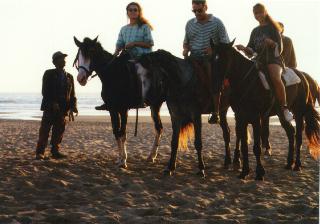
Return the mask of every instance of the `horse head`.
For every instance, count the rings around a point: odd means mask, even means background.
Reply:
[[[78,73],[77,79],[79,83],[83,86],[87,84],[87,80],[91,75],[95,68],[94,67],[94,60],[98,52],[102,50],[101,44],[97,41],[98,37],[98,36],[96,38],[92,40],[89,38],[84,38],[83,42],[79,41],[76,37],[74,37],[74,41],[78,48],[79,48],[78,53],[74,61],[74,66],[76,66]]]
[[[212,59],[212,63],[213,65],[218,67],[219,74],[217,75],[221,75],[224,78],[229,78],[233,71],[232,72],[234,61],[234,57],[233,57],[236,50],[232,47],[235,41],[235,38],[232,42],[228,43],[224,43],[214,44],[212,38],[210,41],[210,45],[212,49],[213,55]]]

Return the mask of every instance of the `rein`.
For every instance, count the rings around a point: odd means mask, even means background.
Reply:
[[[79,48],[75,59],[73,63],[73,67],[77,67],[75,68],[79,71],[80,68],[84,70],[86,73],[86,78],[88,79],[87,82],[91,80],[97,76],[98,76],[98,73],[93,74],[95,75],[90,75],[93,71],[88,70],[86,67],[82,66],[83,65],[78,66],[77,63],[79,59],[79,54],[80,50]],[[108,66],[115,60],[116,56],[114,54],[112,58],[109,62],[108,62],[106,66]],[[89,78],[90,76],[90,80]]]

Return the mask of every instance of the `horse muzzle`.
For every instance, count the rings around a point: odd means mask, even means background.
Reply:
[[[87,82],[87,75],[85,71],[83,70],[79,70],[78,76],[77,77],[77,81],[78,81],[80,85],[85,86]]]

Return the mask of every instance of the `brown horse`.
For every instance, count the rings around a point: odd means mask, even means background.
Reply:
[[[272,152],[271,143],[270,145],[269,138],[269,117],[266,117],[262,122],[262,146],[265,147],[265,155],[271,156]],[[304,72],[302,72],[302,74],[305,78],[307,81],[309,85],[309,88],[313,101],[314,106],[315,105],[317,100],[319,105],[320,103],[320,88],[316,80],[315,80],[308,74]],[[240,143],[236,144],[239,145],[239,144]],[[237,149],[239,147],[238,145]]]
[[[275,103],[274,96],[264,88],[258,77],[258,72],[254,63],[246,58],[240,53],[232,47],[233,43],[227,44],[211,45],[214,50],[214,55],[213,59],[218,67],[220,74],[229,79],[232,92],[230,100],[231,106],[235,113],[236,123],[236,133],[241,142],[241,150],[243,157],[243,164],[240,178],[245,178],[249,173],[249,164],[247,138],[247,127],[250,122],[253,128],[254,142],[254,153],[257,161],[256,174],[256,180],[263,180],[265,173],[261,160],[261,120],[265,117],[274,115],[278,115],[281,124],[287,134],[289,142],[289,149],[286,168],[291,169],[294,163],[294,170],[301,170],[300,152],[302,141],[303,119],[306,124],[306,134],[309,141],[309,148],[312,155],[318,156],[320,153],[319,141],[320,125],[319,126],[320,116],[314,107],[312,97],[309,91],[309,86],[307,81],[299,71],[296,71],[302,81],[300,83],[286,88],[288,99],[288,104],[295,117],[296,125],[296,130],[291,123],[286,121],[277,103]],[[294,162],[294,147],[296,144],[296,158]]]

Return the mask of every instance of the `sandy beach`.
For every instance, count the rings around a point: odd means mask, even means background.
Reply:
[[[239,171],[223,169],[224,144],[220,127],[216,125],[208,125],[203,118],[203,151],[206,168],[206,179],[201,179],[195,174],[198,170],[196,154],[192,143],[187,151],[178,152],[177,170],[173,177],[163,177],[163,171],[168,161],[170,154],[171,126],[168,117],[163,118],[164,130],[160,145],[158,158],[155,163],[146,162],[152,145],[154,136],[153,125],[149,118],[140,118],[137,137],[133,137],[134,129],[134,117],[129,118],[128,131],[128,169],[116,169],[115,162],[118,154],[112,131],[109,117],[91,117],[77,117],[75,122],[68,123],[62,144],[62,152],[68,155],[68,159],[40,161],[34,160],[36,143],[40,121],[0,120],[0,223],[102,223],[210,223],[299,223],[303,224],[319,222],[319,163],[311,159],[304,140],[301,157],[303,168],[301,172],[284,170],[287,154],[287,140],[284,130],[279,126],[274,125],[270,127],[273,156],[262,160],[266,170],[265,182],[255,182],[255,159],[250,145],[249,154],[251,173],[247,180],[238,180]],[[235,144],[234,122],[230,119],[231,127],[232,149]]]

